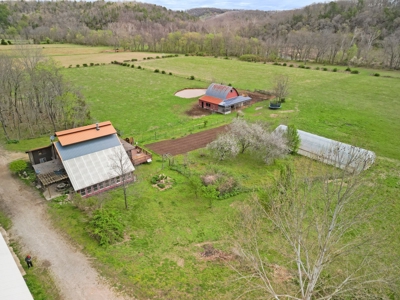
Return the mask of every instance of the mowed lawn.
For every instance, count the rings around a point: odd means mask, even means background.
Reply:
[[[110,119],[117,127],[128,133],[137,134],[150,129],[166,130],[171,126],[178,126],[190,120],[184,113],[196,100],[183,99],[173,96],[177,90],[187,87],[206,87],[212,80],[216,82],[230,83],[237,88],[247,90],[261,89],[268,90],[272,89],[272,78],[278,74],[287,74],[291,82],[291,93],[282,110],[275,112],[267,109],[267,103],[259,103],[245,110],[246,118],[253,120],[263,119],[274,123],[293,123],[300,129],[340,141],[357,145],[375,151],[379,156],[400,159],[400,139],[395,138],[400,130],[400,122],[396,113],[400,110],[400,79],[396,77],[376,77],[370,75],[371,70],[358,69],[361,73],[357,75],[344,72],[344,67],[340,67],[338,72],[304,69],[212,58],[180,56],[173,58],[134,62],[135,69],[113,65],[84,68],[73,68],[65,70],[66,76],[83,88],[83,92],[91,106],[92,116],[99,121]],[[173,76],[151,72],[156,69],[172,72]],[[398,76],[398,73],[386,71],[382,75]],[[232,116],[214,116],[218,118],[232,118]],[[197,79],[193,81],[187,79],[192,75]],[[147,70],[136,69],[139,64]]]

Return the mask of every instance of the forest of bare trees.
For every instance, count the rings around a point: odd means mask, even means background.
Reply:
[[[89,111],[83,98],[79,92],[63,78],[59,68],[54,61],[44,58],[41,54],[40,49],[27,46],[21,46],[12,54],[0,54],[0,121],[4,135],[8,141],[18,140],[29,137],[34,137],[44,134],[52,133],[60,129],[65,129],[82,125],[89,117]]]
[[[221,56],[240,56],[246,54],[256,55],[265,60],[272,61],[284,59],[299,60],[315,60],[322,63],[384,67],[395,69],[400,68],[400,0],[348,0],[314,4],[295,10],[274,12],[212,9],[194,9],[187,11],[173,11],[160,6],[134,2],[108,2],[42,1],[5,1],[0,4],[0,37],[6,39],[17,39],[32,40],[36,43],[71,43],[89,45],[106,45],[133,51],[166,52]]]

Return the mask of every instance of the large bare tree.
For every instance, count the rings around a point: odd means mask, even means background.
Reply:
[[[286,97],[289,95],[289,89],[290,85],[289,78],[287,75],[278,75],[273,78],[273,92],[276,98],[278,103],[284,102]]]
[[[112,176],[116,177],[121,184],[120,185],[123,191],[125,207],[125,209],[128,209],[128,194],[127,192],[128,184],[134,180],[132,172],[134,169],[132,163],[127,154],[122,147],[115,147],[112,154],[109,158],[111,162],[111,170]]]
[[[250,293],[252,297],[265,296],[275,299],[331,299],[383,297],[390,292],[391,283],[398,281],[398,265],[389,258],[389,247],[385,248],[385,240],[372,222],[377,221],[378,210],[383,208],[374,196],[371,178],[365,179],[365,174],[359,174],[359,170],[366,166],[365,162],[370,157],[365,157],[360,168],[351,167],[340,169],[327,168],[325,172],[316,175],[312,168],[302,166],[301,175],[295,175],[293,169],[287,166],[282,168],[280,178],[273,187],[268,187],[267,197],[262,198],[255,196],[248,202],[242,205],[234,242],[234,249],[242,264],[234,266],[241,279],[245,281],[248,288],[245,294]],[[349,166],[355,161],[347,161]]]

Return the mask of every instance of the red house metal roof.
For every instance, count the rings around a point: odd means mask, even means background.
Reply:
[[[199,100],[207,102],[213,104],[219,105],[223,100],[219,98],[214,98],[216,97],[210,96],[205,95],[200,98],[199,99]]]
[[[100,123],[76,128],[57,132],[54,134],[57,136],[60,143],[63,146],[71,145],[77,143],[102,137],[116,133],[115,129],[112,125],[110,121]],[[97,128],[98,125],[98,130]]]
[[[234,98],[238,96],[240,96],[239,95],[238,91],[234,88],[230,86],[222,85],[214,83],[212,83],[208,88],[206,92],[206,96],[210,96],[224,100]]]

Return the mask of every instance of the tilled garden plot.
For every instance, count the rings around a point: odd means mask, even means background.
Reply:
[[[225,133],[227,125],[223,126],[212,129],[189,135],[185,137],[177,139],[172,140],[168,140],[150,144],[145,145],[147,148],[160,155],[166,154],[167,153],[174,156],[175,155],[182,154],[204,147],[209,143],[216,139],[219,133]]]

